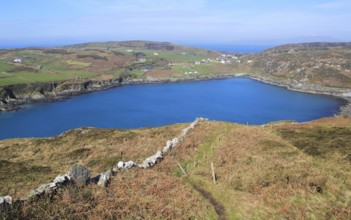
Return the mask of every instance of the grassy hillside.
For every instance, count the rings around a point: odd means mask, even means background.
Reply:
[[[185,78],[189,76],[206,75],[225,73],[240,72],[244,67],[230,58],[225,60],[230,60],[234,62],[223,64],[216,58],[220,58],[221,53],[213,51],[175,45],[170,43],[137,41],[128,41],[126,42],[90,43],[54,48],[34,48],[7,50],[0,50],[0,86],[26,83],[59,81],[71,79],[83,78],[95,80],[106,80],[121,77],[126,79],[131,78],[139,78],[152,77],[163,78],[167,77],[180,78]],[[16,58],[21,59],[21,62],[14,62]]]
[[[50,198],[46,197],[25,205],[22,209],[10,211],[5,215],[22,218],[38,218],[99,219],[103,218],[144,219],[225,219],[331,219],[349,219],[351,215],[351,147],[351,118],[329,118],[306,123],[276,123],[264,126],[250,126],[214,121],[202,123],[192,131],[182,144],[165,157],[164,161],[149,170],[131,169],[119,173],[112,180],[111,185],[107,188],[92,186],[78,188],[66,187]],[[165,141],[179,134],[186,124],[179,124],[165,127],[131,130],[123,130],[86,128],[69,131],[58,137],[39,139],[13,139],[0,141],[0,152],[2,156],[0,170],[0,192],[18,197],[28,190],[50,180],[57,175],[65,173],[70,165],[78,162],[86,166],[95,173],[111,167],[118,160],[134,160],[138,162],[164,146]],[[217,180],[216,184],[212,182],[210,163],[214,163]],[[177,163],[181,164],[188,174],[187,178],[179,169]]]
[[[307,43],[305,44],[294,44],[278,46],[267,50],[261,53],[247,58],[253,61],[250,66],[258,71],[262,72],[275,79],[297,83],[309,83],[333,87],[342,87],[351,88],[351,43]]]
[[[280,81],[285,81],[295,84],[314,84],[329,87],[351,88],[351,43],[313,43],[284,45],[272,48],[257,54],[232,54],[176,45],[165,42],[127,41],[122,42],[89,43],[53,48],[35,48],[4,50],[0,50],[0,86],[26,83],[59,81],[73,79],[106,80],[120,78],[126,79],[143,78],[183,78],[230,73],[245,73],[263,74],[267,77]],[[14,63],[15,58],[22,58],[22,63]]]

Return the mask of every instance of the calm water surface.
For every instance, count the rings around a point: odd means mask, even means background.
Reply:
[[[279,120],[295,120],[301,122],[334,115],[343,103],[340,99],[329,96],[315,95],[289,91],[282,88],[262,83],[246,78],[237,78],[233,79],[219,80],[170,84],[141,85],[125,86],[79,96],[60,102],[29,105],[24,109],[17,112],[6,112],[0,113],[0,139],[16,137],[43,137],[57,135],[69,129],[85,126],[91,126],[105,128],[134,128],[160,126],[174,123],[189,122],[200,116],[215,120],[253,124],[262,124]]]

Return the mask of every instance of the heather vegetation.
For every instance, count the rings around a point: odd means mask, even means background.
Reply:
[[[351,147],[351,131],[350,104],[341,109],[341,117],[328,118],[301,124],[290,121],[280,121],[261,126],[250,126],[214,121],[201,123],[182,142],[151,169],[135,169],[121,170],[106,188],[95,185],[79,186],[69,184],[50,194],[9,207],[1,206],[0,218],[8,219],[204,219],[351,219]],[[183,79],[246,72],[263,81],[303,91],[322,93],[348,94],[346,89],[351,87],[349,44],[325,43],[286,45],[270,49],[258,54],[244,54],[222,53],[164,43],[135,41],[125,42],[90,43],[57,48],[33,48],[13,50],[0,50],[0,86],[4,86],[1,93],[3,106],[14,100],[26,101],[25,97],[44,98],[47,92],[75,91],[79,94],[92,88],[106,88],[118,85],[124,80],[171,79]],[[9,195],[15,200],[20,198],[39,185],[51,181],[55,176],[65,173],[74,163],[84,165],[95,175],[116,165],[117,161],[134,161],[139,164],[162,147],[167,141],[178,135],[188,124],[177,124],[164,127],[128,130],[81,128],[68,131],[56,137],[43,138],[10,139],[0,141],[0,196]],[[28,83],[37,83],[34,87]]]
[[[276,218],[299,219],[303,218],[332,219],[349,219],[351,215],[349,196],[351,192],[350,148],[351,119],[346,117],[336,117],[301,124],[288,121],[260,126],[249,126],[215,121],[203,122],[190,133],[180,145],[165,156],[164,160],[151,169],[144,170],[138,169],[123,170],[113,177],[110,185],[106,189],[94,185],[83,187],[68,186],[61,189],[55,194],[27,203],[20,207],[6,210],[4,217],[12,218],[103,219],[136,219],[190,219],[267,219]],[[180,124],[165,127],[131,130],[124,130],[83,128],[70,131],[57,137],[41,139],[13,139],[0,142],[0,150],[4,161],[1,162],[1,179],[8,180],[6,170],[14,167],[18,170],[24,169],[19,163],[31,162],[32,166],[22,174],[23,178],[8,187],[9,183],[1,184],[1,191],[16,196],[36,185],[66,171],[70,165],[79,162],[96,173],[113,165],[111,161],[132,159],[142,163],[142,159],[153,153],[169,139],[179,134],[188,125]],[[211,163],[213,163],[216,180],[214,184],[211,172]],[[38,166],[47,168],[38,170]]]
[[[306,44],[293,44],[280,46],[269,49],[259,54],[251,56],[248,58],[253,60],[251,67],[270,77],[285,81],[301,84],[313,84],[330,87],[350,88],[351,86],[350,51],[351,46],[350,43],[308,43]]]

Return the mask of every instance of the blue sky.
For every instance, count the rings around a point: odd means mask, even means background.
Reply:
[[[49,0],[32,0],[28,1],[18,0],[0,2],[0,30],[0,45],[23,46],[58,45],[92,41],[148,40],[161,41],[168,41],[183,44],[277,44],[297,42],[324,41],[351,41],[351,0],[296,0],[292,1],[282,0],[223,0],[219,1],[201,0]]]

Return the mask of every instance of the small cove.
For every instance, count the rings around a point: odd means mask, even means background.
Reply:
[[[308,94],[291,91],[275,86],[263,83],[247,78],[231,78],[231,79],[162,84],[136,85],[130,85],[83,95],[59,102],[27,105],[24,109],[16,112],[0,112],[0,139],[19,137],[46,137],[56,135],[70,129],[87,126],[106,128],[115,128],[124,129],[161,126],[175,123],[190,122],[197,117],[205,117],[211,120],[217,120],[247,124],[259,125],[279,120],[295,120],[299,122],[303,122],[325,117],[330,117],[337,113],[344,101],[335,97],[329,96]]]

